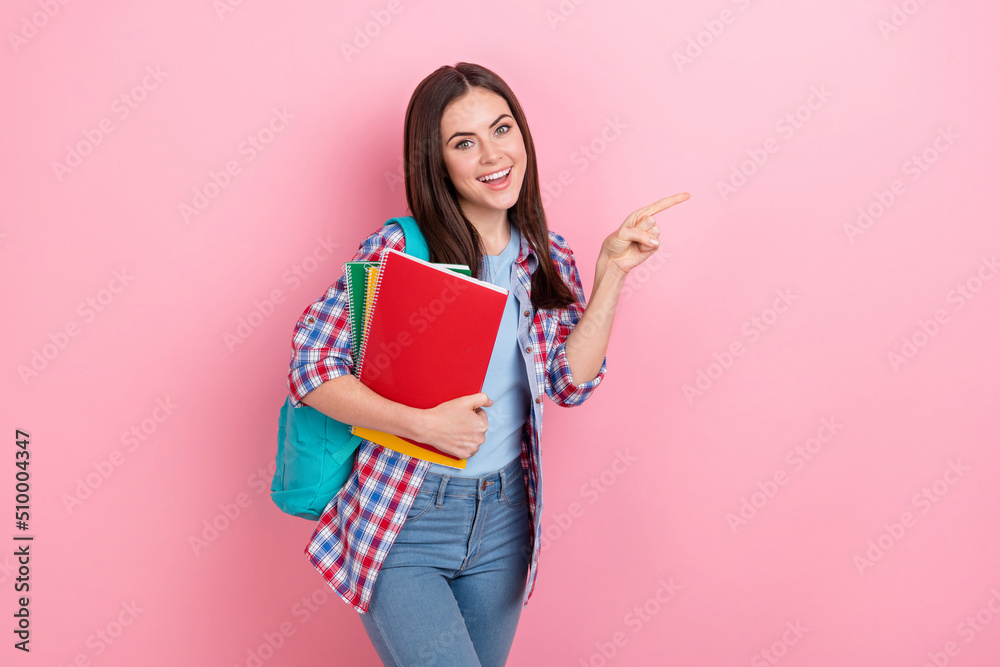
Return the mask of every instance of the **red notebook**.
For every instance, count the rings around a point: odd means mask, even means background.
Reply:
[[[508,296],[508,290],[440,267],[390,248],[381,257],[370,318],[364,336],[359,362],[358,379],[382,397],[416,408],[430,408],[448,400],[481,392]],[[390,434],[390,439],[403,440],[428,452],[426,459],[464,468],[464,460],[454,458],[429,445]],[[368,430],[355,427],[355,432],[365,437]]]

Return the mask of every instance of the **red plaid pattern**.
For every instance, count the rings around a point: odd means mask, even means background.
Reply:
[[[420,488],[430,464],[362,440],[351,477],[325,509],[304,552],[312,563],[345,601],[362,613],[367,611],[377,574],[391,547]],[[533,541],[524,604],[529,600],[535,585],[541,533],[542,479],[540,448],[543,392],[559,405],[572,406],[584,403],[606,374],[606,357],[597,376],[589,382],[574,385],[565,354],[565,340],[584,312],[585,299],[573,253],[562,236],[549,231],[549,250],[561,277],[572,290],[577,302],[566,308],[535,310],[526,340],[518,340],[522,354],[535,370],[531,415],[522,432],[522,465],[524,469],[532,522]],[[294,329],[288,387],[295,405],[301,404],[301,398],[327,380],[354,371],[344,274],[325,294],[302,313]],[[365,239],[353,260],[378,261],[386,248],[404,251],[404,235],[399,223],[390,223]],[[530,277],[539,261],[522,233],[520,251],[515,263],[517,284],[511,288],[530,297]]]

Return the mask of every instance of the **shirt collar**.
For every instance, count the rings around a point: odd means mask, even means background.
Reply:
[[[533,274],[538,264],[538,260],[535,251],[530,245],[527,239],[527,235],[523,233],[519,233],[520,241],[520,247],[518,256],[516,260],[517,264],[527,264],[528,271],[529,275]]]

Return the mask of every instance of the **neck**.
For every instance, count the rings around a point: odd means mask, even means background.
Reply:
[[[465,212],[466,217],[476,229],[483,241],[485,253],[489,255],[499,255],[511,239],[507,210],[498,210],[492,209],[485,211]]]

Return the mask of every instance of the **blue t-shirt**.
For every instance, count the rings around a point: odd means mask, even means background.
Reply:
[[[517,334],[519,307],[512,285],[514,263],[520,251],[520,234],[514,225],[510,225],[510,241],[499,255],[485,255],[481,280],[509,290],[507,300],[482,390],[494,402],[491,406],[483,408],[487,416],[488,424],[484,442],[476,454],[468,459],[465,470],[432,463],[429,472],[461,477],[478,477],[498,471],[522,453],[521,439],[522,429],[529,416],[531,397],[530,386],[524,359],[519,349]]]

